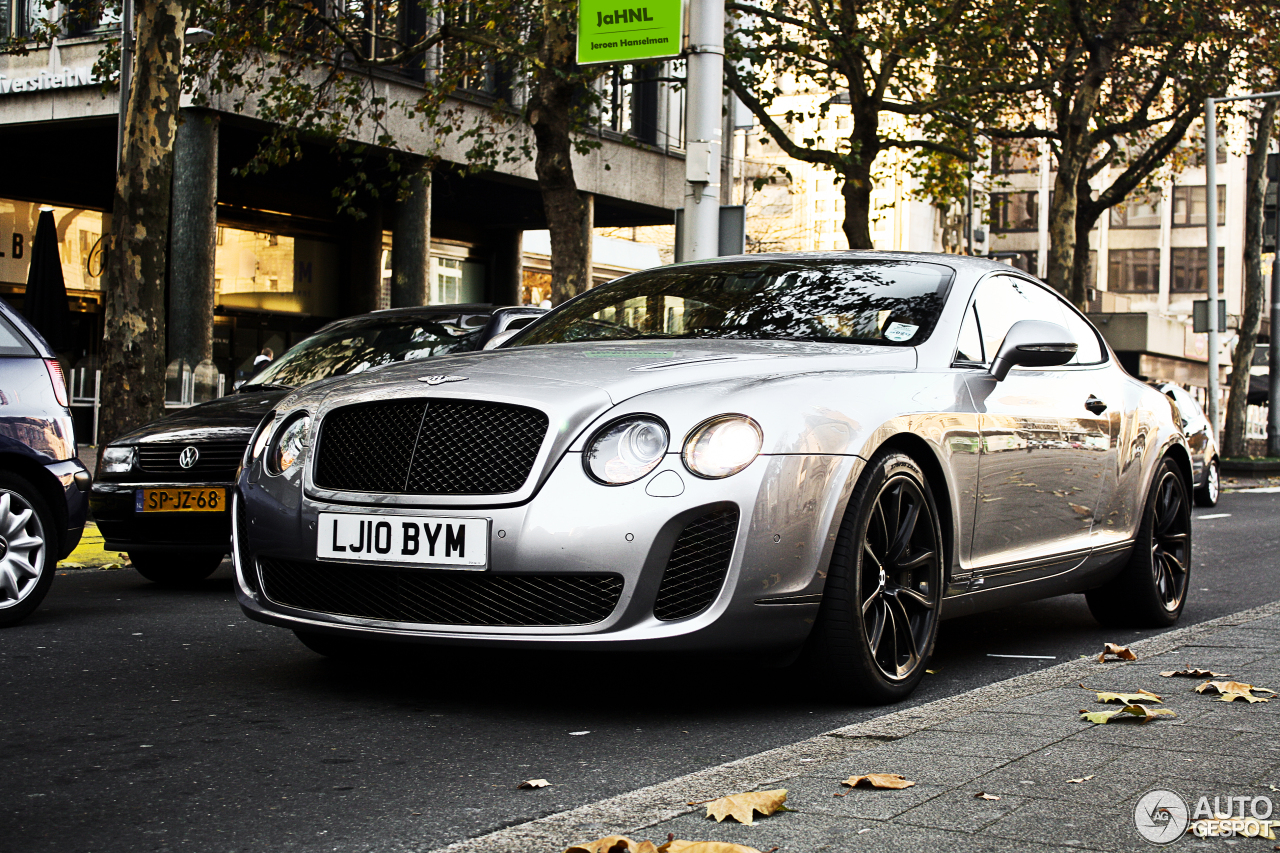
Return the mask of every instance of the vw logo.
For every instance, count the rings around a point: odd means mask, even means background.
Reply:
[[[435,375],[419,377],[418,381],[423,382],[431,386],[434,386],[452,382],[464,381],[468,378],[464,376],[448,375]]]
[[[199,450],[194,446],[187,446],[181,452],[178,459],[180,466],[185,469],[190,469],[195,465],[199,457]]]

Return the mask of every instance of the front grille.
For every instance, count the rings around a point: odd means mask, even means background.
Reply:
[[[314,477],[317,485],[334,490],[441,495],[486,495],[518,491],[527,480],[548,428],[548,417],[538,410],[505,404],[452,400],[421,399],[363,404],[336,409],[325,417],[320,434]]]
[[[655,603],[654,614],[660,620],[676,620],[694,615],[710,606],[722,586],[731,558],[737,531],[739,512],[734,508],[714,511],[695,519],[687,524],[676,541],[662,579]]]
[[[604,620],[615,610],[623,589],[623,578],[612,574],[534,575],[477,572],[375,569],[351,564],[286,560],[262,557],[258,561],[264,593],[274,602],[299,609],[387,621],[441,625],[523,627],[588,625]]]
[[[220,442],[197,442],[162,444],[141,444],[137,446],[137,465],[144,472],[183,482],[202,482],[233,479],[247,445],[247,441],[224,441]],[[186,447],[195,447],[199,457],[191,468],[184,468],[178,460]]]

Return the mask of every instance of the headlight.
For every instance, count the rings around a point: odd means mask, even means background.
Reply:
[[[274,428],[277,424],[274,413],[270,413],[259,427],[253,441],[248,455],[244,462],[246,466],[259,458],[262,454],[273,434]]]
[[[275,437],[270,441],[267,459],[267,467],[271,474],[282,474],[297,462],[308,442],[310,422],[310,418],[304,415],[290,420],[277,431]]]
[[[650,472],[661,462],[669,443],[669,433],[665,425],[654,417],[641,415],[624,418],[601,429],[588,443],[584,456],[584,464],[589,475],[599,482],[611,485],[622,485],[636,481]]]
[[[126,473],[132,470],[136,455],[136,448],[132,446],[117,447],[109,446],[103,450],[99,469],[104,473]]]
[[[688,469],[697,476],[712,479],[724,478],[743,470],[758,456],[762,447],[763,435],[760,426],[751,418],[737,414],[718,416],[705,421],[691,431],[684,444],[683,459]]]

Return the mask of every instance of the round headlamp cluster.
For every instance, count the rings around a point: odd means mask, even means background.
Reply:
[[[616,421],[600,430],[588,444],[584,459],[588,473],[599,482],[611,485],[622,485],[636,481],[650,472],[661,462],[669,443],[669,432],[662,422],[651,416],[640,415]]]
[[[670,441],[669,431],[664,423],[652,415],[634,415],[612,422],[599,430],[587,444],[583,457],[587,472],[594,480],[609,485],[624,485],[641,479],[656,468],[667,452]],[[685,439],[682,456],[687,469],[702,479],[718,479],[730,476],[746,468],[760,453],[763,443],[762,428],[752,419],[744,415],[728,414],[708,419],[693,429]]]
[[[308,442],[310,429],[310,416],[302,415],[286,422],[275,431],[267,446],[266,467],[270,473],[278,475],[286,472],[298,461]]]
[[[759,455],[763,442],[762,430],[754,420],[742,415],[721,415],[703,422],[692,430],[685,442],[682,456],[686,467],[697,476],[709,479],[717,479],[730,476],[744,469]]]

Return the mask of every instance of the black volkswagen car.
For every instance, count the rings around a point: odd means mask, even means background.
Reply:
[[[448,305],[385,310],[337,321],[296,345],[242,385],[235,394],[185,409],[122,436],[102,448],[89,503],[109,550],[127,551],[134,567],[149,581],[180,586],[200,581],[213,572],[230,549],[230,491],[249,439],[264,415],[291,390],[314,381],[371,370],[394,363],[477,350],[500,334],[522,328],[545,312],[540,308]]]
[[[4,301],[0,299],[0,628],[18,623],[36,609],[50,588],[57,563],[78,545],[86,519],[86,495],[91,477],[78,458],[66,386],[59,363],[41,335]]]

